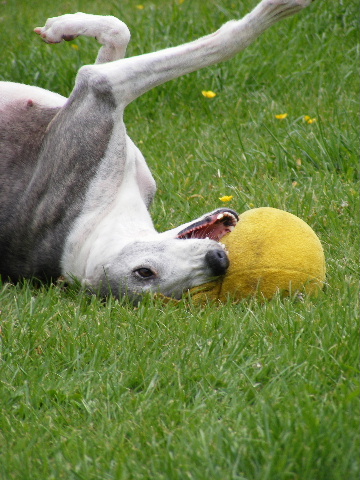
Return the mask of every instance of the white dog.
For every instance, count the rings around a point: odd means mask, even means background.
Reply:
[[[93,36],[102,44],[95,65],[85,66],[79,70],[73,91],[68,99],[40,88],[4,82],[0,83],[0,273],[3,279],[17,280],[21,277],[55,278],[61,274],[70,280],[76,278],[102,295],[111,291],[116,295],[128,294],[136,300],[144,291],[155,291],[177,298],[186,290],[225,273],[229,263],[226,253],[219,242],[224,234],[233,228],[238,218],[236,212],[224,209],[216,210],[193,222],[162,233],[155,231],[148,209],[156,190],[155,183],[140,151],[126,134],[123,115],[126,106],[151,88],[185,74],[228,59],[249,45],[263,32],[278,21],[306,7],[312,0],[263,0],[255,9],[241,20],[228,22],[214,33],[190,43],[137,57],[124,58],[130,35],[127,25],[115,18],[78,13],[49,19],[43,27],[34,28],[46,43],[58,43],[82,35]]]

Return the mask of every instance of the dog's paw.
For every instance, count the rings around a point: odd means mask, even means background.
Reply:
[[[59,43],[63,41],[63,40],[67,41],[72,40],[83,33],[84,29],[84,25],[81,25],[81,22],[83,14],[78,13],[73,15],[72,14],[68,14],[57,17],[50,18],[46,21],[45,26],[41,27],[35,27],[34,32],[41,36],[44,41],[48,43]]]
[[[57,17],[49,18],[43,27],[35,27],[34,32],[41,36],[44,41],[48,43],[59,43],[63,41],[70,41],[81,35],[96,37],[100,43],[105,44],[109,43],[119,45],[127,44],[130,38],[130,34],[126,25],[121,21],[115,17],[111,16],[101,16],[82,13],[80,12],[73,14],[67,14]]]

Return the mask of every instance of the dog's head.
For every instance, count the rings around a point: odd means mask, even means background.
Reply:
[[[102,273],[97,272],[97,278],[101,277],[99,286],[101,294],[105,295],[111,291],[116,296],[126,295],[136,301],[146,292],[154,292],[178,299],[189,289],[207,282],[226,273],[229,263],[226,251],[220,241],[222,237],[233,229],[239,219],[237,213],[231,210],[219,209],[192,222],[155,236],[130,242],[126,244],[118,254],[102,267]]]

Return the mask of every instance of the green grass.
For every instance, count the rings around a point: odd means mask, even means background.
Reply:
[[[109,297],[106,303],[70,287],[0,284],[0,480],[50,479],[279,480],[357,480],[359,469],[358,206],[359,58],[357,1],[319,2],[264,34],[258,42],[233,60],[171,82],[143,96],[128,108],[126,118],[129,134],[142,149],[157,180],[159,192],[151,211],[159,230],[180,224],[218,206],[220,195],[234,195],[230,206],[240,211],[264,205],[285,209],[305,219],[323,241],[327,262],[327,287],[317,299],[275,299],[263,304],[251,299],[234,305],[196,307],[186,300],[174,305],[149,297],[137,308]],[[96,58],[96,42],[77,38],[78,51],[68,44],[52,46],[42,44],[31,30],[51,16],[78,11],[117,15],[127,23],[132,33],[129,56],[188,41],[215,29],[228,19],[242,16],[256,1],[187,0],[181,5],[174,1],[143,1],[144,10],[135,9],[136,2],[64,1],[53,2],[8,0],[0,6],[1,79],[34,84],[69,95],[77,67]],[[213,90],[218,94],[212,101],[201,96],[201,90]],[[311,125],[303,121],[304,114],[318,119]],[[289,117],[281,121],[274,115],[287,112]]]

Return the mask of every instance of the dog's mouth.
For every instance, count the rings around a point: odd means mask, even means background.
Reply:
[[[188,226],[183,230],[179,232],[176,238],[181,239],[211,239],[219,242],[223,236],[231,232],[236,225],[239,219],[237,212],[229,209],[219,209],[214,212],[206,216],[201,220],[199,220]]]

